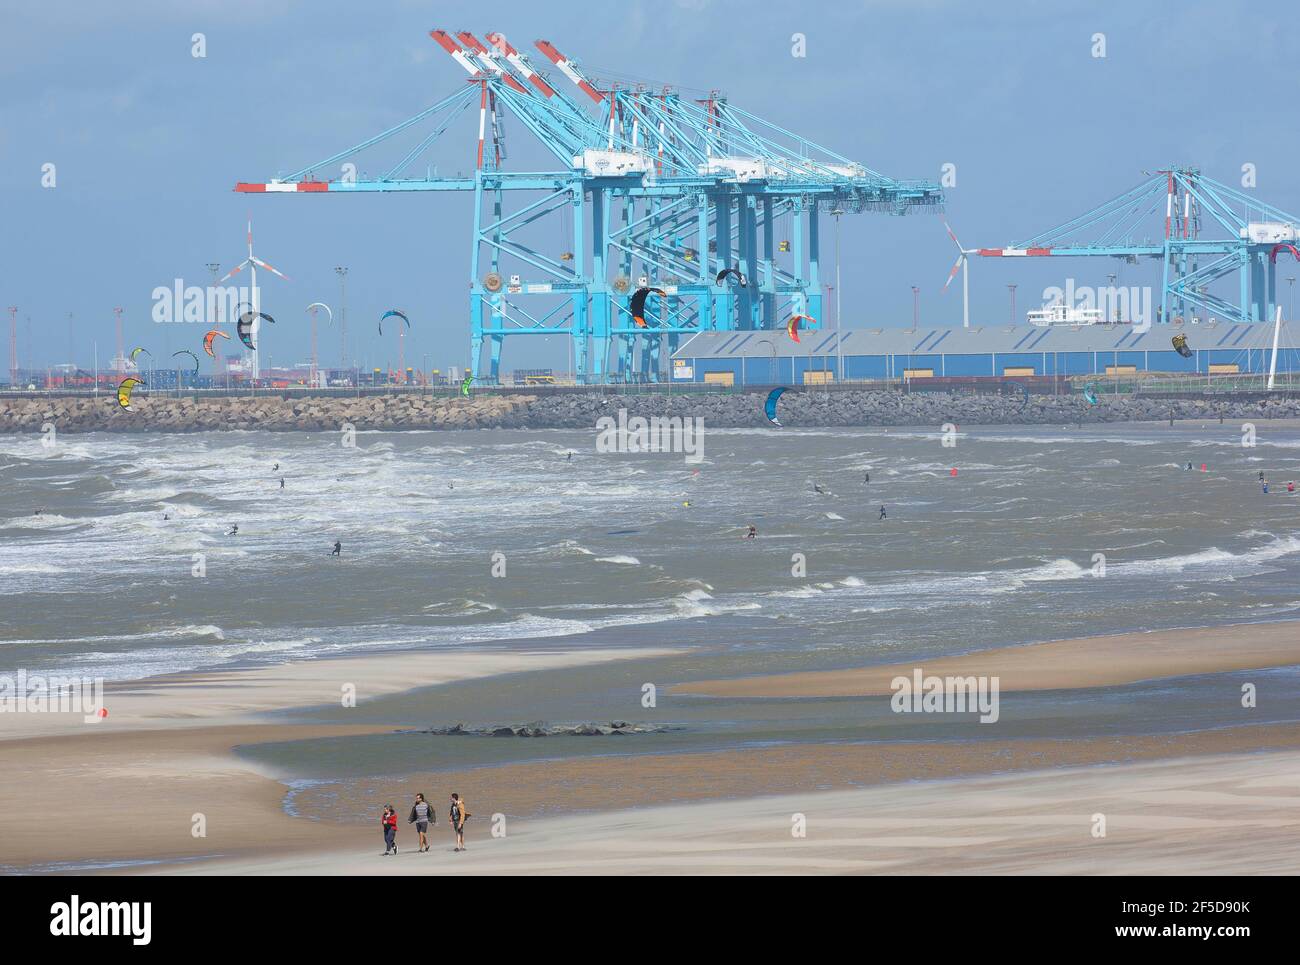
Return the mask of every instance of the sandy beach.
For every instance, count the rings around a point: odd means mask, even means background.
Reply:
[[[1294,622],[1154,631],[1085,638],[994,649],[924,661],[924,673],[936,676],[999,676],[1002,692],[1074,689],[1122,685],[1147,680],[1300,664],[1300,630]],[[823,672],[797,673],[692,682],[678,687],[678,692],[725,697],[835,697],[891,695],[891,681],[898,676],[911,677],[919,661]]]
[[[340,687],[354,683],[362,706],[366,698],[459,680],[659,655],[665,650],[501,651],[399,654],[287,664],[279,667],[176,676],[107,687],[108,719],[88,725],[79,714],[0,713],[0,743],[8,766],[25,778],[0,783],[0,870],[62,864],[87,865],[302,848],[356,836],[347,829],[289,818],[282,809],[286,787],[230,752],[238,745],[392,730],[382,725],[303,725],[265,722],[269,713],[339,701]],[[32,814],[67,813],[67,825],[56,834],[32,835]],[[206,838],[192,834],[195,814],[206,818]]]
[[[1101,768],[1060,769],[1023,774],[639,809],[507,824],[505,837],[491,838],[485,814],[466,854],[451,854],[450,835],[440,825],[430,854],[403,851],[394,858],[354,850],[218,861],[168,870],[202,874],[826,874],[1067,874],[1076,875],[1293,874],[1300,862],[1300,751],[1227,757],[1220,756]],[[806,838],[791,834],[798,813],[806,816]],[[1094,837],[1099,815],[1105,815],[1105,837]]]
[[[1282,723],[1175,734],[1056,739],[795,744],[679,754],[614,754],[408,775],[399,780],[357,779],[302,789],[294,805],[310,819],[285,812],[286,784],[231,751],[238,746],[392,731],[384,724],[303,723],[282,712],[329,702],[347,682],[369,697],[490,676],[663,656],[660,649],[556,650],[398,654],[169,678],[109,689],[110,720],[94,726],[46,715],[5,714],[0,721],[6,761],[25,778],[0,785],[0,867],[10,870],[186,871],[224,873],[409,873],[740,872],[1259,873],[1296,868],[1300,793],[1300,726]],[[1073,685],[1099,687],[1148,677],[1295,663],[1294,624],[1263,625],[1102,638],[993,650],[930,665],[926,670],[1017,673],[1019,687],[1059,685],[1071,667],[1083,667]],[[472,852],[447,865],[448,831],[439,823],[433,854],[380,858],[374,821],[321,818],[327,799],[363,814],[421,784],[462,787],[475,814]],[[31,815],[67,812],[75,817],[50,835],[31,835]],[[866,693],[889,669],[876,668],[827,693]],[[1152,641],[1153,655],[1117,668],[1118,656],[1136,640]],[[807,839],[790,837],[794,812],[810,817]],[[724,682],[702,681],[678,689],[725,694]],[[1107,814],[1107,838],[1091,837],[1091,815]],[[505,817],[506,837],[490,837],[494,814]],[[403,819],[399,842],[414,841]],[[796,691],[768,683],[765,693]]]

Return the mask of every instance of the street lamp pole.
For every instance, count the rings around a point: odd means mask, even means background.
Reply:
[[[1007,284],[1010,296],[1010,324],[1015,326],[1016,320],[1016,299],[1015,295],[1017,284]]]
[[[339,266],[334,269],[340,280],[340,344],[341,348],[340,361],[340,367],[345,370],[347,366],[346,329],[346,278],[348,271],[347,267]]]
[[[835,271],[835,294],[836,298],[835,319],[837,366],[837,379],[843,379],[842,364],[842,341],[841,322],[842,294],[840,250],[840,218],[845,212],[837,206],[830,213],[835,217],[835,256],[836,260]]]

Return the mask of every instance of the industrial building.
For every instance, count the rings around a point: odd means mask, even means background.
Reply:
[[[964,377],[1026,377],[1130,375],[1140,373],[1227,375],[1268,372],[1275,326],[1261,323],[1210,322],[1197,324],[1140,326],[1114,325],[1043,327],[1029,325],[973,326],[969,328],[867,329],[806,333],[798,344],[781,331],[705,332],[688,339],[673,356],[672,378],[676,382],[722,383],[730,385],[815,384],[828,381],[903,380]],[[1279,343],[1277,372],[1300,371],[1300,341],[1283,327]],[[1172,348],[1171,337],[1184,333],[1193,356],[1183,358]]]

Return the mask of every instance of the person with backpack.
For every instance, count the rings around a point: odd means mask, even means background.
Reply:
[[[422,793],[417,793],[408,818],[408,823],[414,823],[418,834],[419,852],[426,852],[430,850],[427,834],[430,823],[436,824],[436,814],[430,806]]]
[[[398,854],[398,847],[395,840],[397,826],[397,812],[391,804],[385,804],[381,818],[381,826],[383,831],[386,848],[383,856]]]
[[[456,843],[454,851],[459,852],[466,850],[464,839],[464,824],[472,815],[468,811],[462,798],[456,793],[451,793],[450,820],[455,833]]]

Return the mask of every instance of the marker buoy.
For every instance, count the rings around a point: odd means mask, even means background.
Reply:
[[[98,709],[98,716],[102,719],[108,717],[108,712],[106,708],[102,707]]]
[[[950,476],[955,478],[958,474],[958,470],[955,467],[950,470]]]
[[[1202,473],[1203,472],[1209,471],[1207,469],[1207,464],[1203,463],[1202,463],[1200,468],[1201,468]]]

